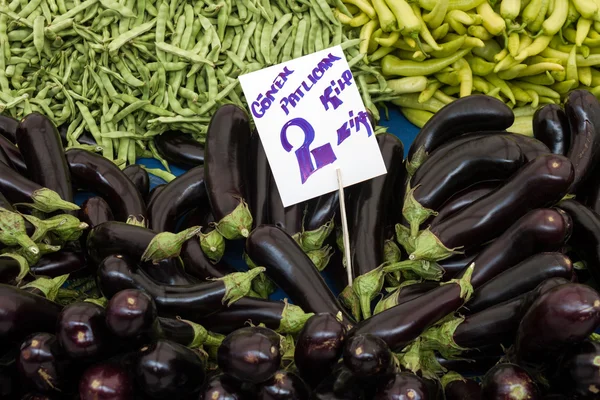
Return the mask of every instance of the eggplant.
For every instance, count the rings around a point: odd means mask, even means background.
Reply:
[[[507,134],[509,138],[517,143],[521,149],[523,153],[526,162],[529,162],[542,155],[547,155],[552,153],[548,147],[543,143],[535,138],[527,136],[520,134]]]
[[[481,387],[479,383],[471,379],[458,379],[452,381],[446,385],[444,391],[446,400],[482,400],[481,391]]]
[[[212,117],[208,130],[205,147],[206,152],[205,169],[206,188],[212,211],[218,223],[218,230],[226,238],[231,240],[248,236],[252,226],[252,216],[246,203],[248,197],[247,156],[251,133],[249,117],[243,109],[231,104],[227,104],[220,107]]]
[[[457,193],[449,198],[440,208],[436,216],[432,219],[431,223],[436,224],[468,206],[469,206],[498,188],[501,183],[499,182],[483,182],[472,186]]]
[[[8,346],[3,346],[9,348],[0,352],[0,396],[4,399],[11,399],[16,398],[18,392],[20,392],[19,387],[19,380],[17,364],[17,358],[19,353],[19,349],[17,346],[12,345]]]
[[[80,144],[87,145],[91,145],[96,146],[98,144],[91,133],[85,130],[77,137],[76,142]],[[65,148],[69,146],[69,141],[67,136],[69,124],[65,124],[59,125],[58,130],[62,143]]]
[[[108,221],[113,221],[114,219],[113,213],[108,204],[102,197],[92,197],[85,200],[82,205],[79,215],[79,219],[83,222],[87,223],[90,228],[94,228],[96,226]]]
[[[569,93],[565,106],[565,110],[568,120],[572,137],[571,146],[568,152],[567,156],[571,161],[574,167],[575,175],[570,190],[571,193],[575,193],[578,187],[589,175],[592,169],[600,159],[600,136],[598,132],[600,129],[600,104],[594,95],[585,90],[576,90]]]
[[[13,143],[16,143],[16,139],[18,124],[19,126],[19,121],[9,116],[5,115],[0,115],[0,135],[4,136]]]
[[[6,153],[1,147],[0,150],[0,163],[2,163],[11,168],[11,169],[16,171],[16,167],[15,167],[10,159]]]
[[[330,376],[323,377],[325,378],[313,393],[312,400],[364,400],[365,398],[362,382],[356,379],[352,373],[346,367],[337,367]]]
[[[203,205],[208,208],[204,169],[203,165],[192,169],[168,183],[160,193],[156,195],[148,208],[148,213],[150,221],[150,228],[158,232],[175,232],[179,219],[192,209],[198,206]]]
[[[149,187],[150,185],[148,172],[141,166],[136,164],[132,164],[123,169],[123,173],[131,180],[144,199],[148,196],[149,192]]]
[[[290,372],[279,369],[271,379],[264,383],[263,383],[258,391],[257,400],[309,400],[310,396],[310,392],[308,388],[301,378]]]
[[[474,293],[470,301],[465,304],[465,314],[472,314],[492,306],[519,296],[532,290],[546,279],[557,277],[571,279],[573,272],[572,262],[569,258],[561,253],[541,253],[531,257],[503,272],[478,288]]]
[[[446,259],[439,261],[438,264],[444,271],[441,281],[447,281],[453,278],[461,272],[468,266],[469,266],[478,254],[477,252],[467,252],[466,254],[462,254],[456,255]]]
[[[436,355],[436,361],[443,367],[450,371],[456,372],[466,376],[483,376],[491,368],[498,363],[500,359],[504,356],[504,350],[499,346],[494,346],[493,349],[499,348],[499,351],[490,351],[486,348],[473,350],[464,352],[459,359],[455,358],[447,359],[439,355]]]
[[[4,299],[0,305],[0,337],[3,345],[16,340],[21,340],[29,334],[37,332],[54,332],[59,314],[62,308],[59,304],[53,302],[45,298],[8,285],[0,284],[0,298]]]
[[[49,253],[42,256],[36,264],[30,267],[30,273],[35,276],[46,276],[52,278],[67,274],[72,278],[83,273],[87,268],[86,260],[81,252],[69,251],[61,251],[54,253]]]
[[[61,346],[70,358],[82,360],[87,359],[95,359],[102,355],[109,347],[110,334],[105,323],[105,310],[96,304],[88,302],[76,302],[65,307],[60,314],[57,321],[56,335]]]
[[[421,233],[415,240],[415,249],[410,256],[411,260],[426,258],[432,261],[449,257],[456,249],[476,247],[496,237],[509,228],[513,221],[520,218],[530,210],[552,204],[560,200],[567,192],[573,180],[573,167],[569,160],[559,155],[545,155],[537,158],[527,164],[516,173],[503,185],[485,197],[435,225],[432,225]]]
[[[246,242],[246,252],[256,265],[265,266],[267,276],[283,289],[293,302],[307,312],[341,314],[344,325],[352,325],[352,318],[339,303],[309,258],[293,239],[282,230],[274,226],[261,225],[252,232]]]
[[[375,308],[374,313],[376,314],[399,304],[412,300],[439,286],[439,282],[429,281],[425,281],[423,282],[417,283],[405,286],[400,286],[379,302]]]
[[[111,333],[118,337],[127,338],[133,338],[149,332],[152,330],[157,317],[157,309],[152,299],[147,293],[133,289],[128,289],[117,293],[111,298],[106,307],[106,325]]]
[[[312,205],[308,207],[307,215],[306,215],[304,223],[304,229],[307,231],[312,231],[318,229],[330,221],[334,219],[339,210],[339,191],[335,191],[318,197],[314,200]]]
[[[7,284],[13,284],[22,279],[24,274],[27,274],[28,270],[23,270],[21,263],[14,258],[5,256],[0,256],[0,283]]]
[[[20,151],[15,144],[7,139],[4,135],[0,135],[0,149],[2,149],[4,153],[10,161],[11,167],[17,169],[15,170],[24,176],[28,176],[27,167]]]
[[[371,378],[388,373],[392,365],[392,354],[386,342],[379,337],[369,334],[358,334],[352,336],[345,342],[343,352],[343,360],[346,367],[350,370],[352,374],[360,378]]]
[[[492,180],[505,180],[514,174],[524,163],[524,158],[521,149],[517,143],[502,135],[490,135],[470,140],[463,144],[449,149],[441,160],[432,157],[423,163],[421,168],[416,171],[411,181],[411,190],[407,195],[404,215],[415,233],[419,225],[432,215],[453,195],[476,184]]]
[[[516,357],[521,362],[535,364],[547,361],[552,361],[567,348],[582,341],[592,333],[600,323],[600,294],[590,287],[580,284],[571,283],[556,287],[539,296],[524,316],[519,326],[516,341]]]
[[[408,372],[401,372],[395,374],[383,385],[378,389],[373,400],[398,400],[402,399],[419,400],[434,400],[435,398],[429,396],[429,390],[425,382],[417,376]]]
[[[168,184],[164,183],[166,184],[161,184],[157,185],[149,191],[148,196],[146,196],[145,201],[147,205],[148,208],[150,208],[153,200],[166,186]]]
[[[134,385],[133,378],[127,370],[125,366],[114,363],[101,363],[90,367],[84,372],[80,379],[79,386],[79,396],[80,400],[134,400]]]
[[[181,254],[181,258],[184,265],[186,273],[200,280],[205,280],[213,278],[221,278],[227,275],[238,271],[223,260],[216,263],[212,262],[202,249],[199,240],[193,239],[185,242],[182,248]]]
[[[312,388],[323,380],[330,372],[338,361],[342,354],[346,329],[332,314],[316,314],[308,319],[298,336],[294,356],[294,361],[300,375]]]
[[[189,134],[171,131],[169,131],[157,136],[156,135],[154,142],[160,155],[171,164],[186,169],[193,168],[204,164],[204,148],[201,143],[196,140]]]
[[[17,360],[17,365],[22,382],[29,389],[45,393],[50,393],[58,394],[65,391],[67,388],[69,377],[68,371],[69,363],[54,334],[48,333],[37,333],[30,336],[21,344],[19,354]]]
[[[206,376],[206,371],[204,363],[196,352],[172,341],[160,340],[141,349],[134,364],[135,377],[139,388],[143,391],[146,396],[153,399],[178,398],[184,398],[199,393]]]
[[[261,272],[262,268],[257,268],[248,272],[229,275],[220,280],[189,285],[169,286],[161,285],[152,280],[143,270],[134,268],[132,263],[122,256],[118,255],[112,255],[101,261],[97,274],[98,286],[105,297],[109,299],[122,290],[129,289],[136,289],[146,291],[153,299],[161,316],[179,316],[186,319],[195,320],[209,315],[221,309],[226,308],[228,303],[234,302],[249,292],[252,279]]]
[[[202,389],[198,400],[247,400],[247,394],[240,388],[240,384],[232,378],[226,375],[222,374],[213,377],[209,379],[205,387]]]
[[[303,220],[305,212],[306,204],[305,202],[298,203],[284,208],[273,174],[270,177],[268,202],[269,204],[268,217],[268,224],[275,226],[286,232],[289,236],[294,236],[302,232],[303,226]]]
[[[173,258],[169,258],[154,262],[144,262],[139,264],[140,268],[144,271],[149,278],[160,284],[172,286],[191,285],[199,282],[199,280],[187,274],[183,264],[180,258],[177,257]]]
[[[515,364],[501,363],[489,370],[483,379],[481,390],[481,398],[488,400],[507,400],[518,399],[539,400],[542,398],[539,390],[536,384],[530,375],[521,367]]]
[[[249,203],[253,218],[253,228],[269,222],[269,218],[271,186],[271,171],[267,157],[259,135],[254,131],[251,136],[250,143],[249,174]]]
[[[256,384],[265,382],[273,377],[279,368],[282,356],[280,348],[280,338],[275,332],[267,328],[257,327],[247,327],[237,330],[226,336],[218,350],[217,357],[217,362],[221,370],[226,374],[240,381]]]
[[[476,131],[486,131],[503,130],[508,128],[514,123],[514,115],[511,109],[502,102],[490,96],[480,95],[471,95],[448,104],[435,114],[423,127],[415,138],[408,152],[408,159],[407,168],[411,176],[432,151],[449,140],[464,133]]]
[[[552,153],[564,155],[568,153],[571,142],[571,133],[568,120],[566,114],[560,105],[552,104],[548,104],[536,110],[533,119],[533,133],[534,137],[546,145]]]
[[[118,220],[125,221],[132,218],[139,222],[146,219],[146,207],[141,194],[131,180],[111,161],[99,155],[80,149],[70,149],[65,153],[74,183],[81,188],[87,189],[102,196],[107,202]]]
[[[556,387],[560,388],[561,392],[578,399],[594,399],[598,397],[598,393],[600,389],[600,368],[598,361],[600,358],[600,344],[594,340],[590,339],[586,340],[572,348],[568,349],[560,363],[556,375],[552,381]]]
[[[389,134],[377,135],[377,141],[388,174],[368,180],[357,185],[350,200],[348,220],[350,233],[350,245],[354,278],[363,275],[379,267],[383,262],[385,234],[385,225],[395,215],[392,210],[395,206],[392,202],[394,189],[398,180],[404,180],[404,170],[401,168],[404,154],[404,147],[402,143],[396,136]]]
[[[36,112],[26,115],[20,122],[17,129],[16,142],[26,164],[29,177],[38,184],[54,191],[64,200],[69,202],[73,202],[73,195],[70,172],[58,131],[50,119]]]

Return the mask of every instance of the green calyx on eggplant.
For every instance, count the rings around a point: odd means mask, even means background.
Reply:
[[[322,248],[325,241],[333,231],[335,227],[335,224],[333,218],[321,226],[316,229],[308,231],[303,231],[299,233],[297,238],[295,238],[302,248],[307,252],[320,249]]]
[[[19,272],[15,277],[14,275],[14,282],[19,283],[30,273],[30,265],[26,258],[16,253],[7,252],[0,255],[0,259],[4,258],[8,258],[13,260],[17,263]]]
[[[359,276],[354,279],[352,285],[352,289],[358,298],[362,312],[363,319],[367,319],[372,315],[371,308],[371,302],[383,289],[385,272],[383,266],[381,266],[365,274]]]
[[[223,340],[225,336],[215,333],[211,332],[207,330],[201,325],[189,320],[179,319],[183,322],[191,326],[193,330],[194,334],[193,340],[186,346],[193,349],[199,348],[202,346],[219,347]]]
[[[273,293],[277,290],[276,286],[264,273],[260,273],[252,283],[252,288],[260,298],[264,299],[268,299],[269,295]],[[244,260],[250,269],[256,268],[257,266],[249,257],[246,252],[243,254]]]
[[[377,314],[395,306],[411,300],[440,285],[436,282],[404,281],[388,295],[378,302],[373,312],[375,314]]]
[[[333,254],[333,250],[331,246],[327,245],[319,249],[309,251],[306,253],[313,263],[317,269],[321,272],[326,268]]]
[[[359,297],[354,290],[352,286],[347,286],[339,295],[339,300],[342,305],[348,310],[349,310],[353,317],[357,322],[361,320],[362,316],[361,307],[361,302]]]
[[[401,272],[405,273],[409,271],[414,274],[423,279],[428,280],[439,281],[442,277],[445,271],[436,262],[424,260],[412,260],[406,260],[385,265],[383,269],[385,273]]]
[[[191,239],[199,234],[201,228],[199,226],[195,227],[192,227],[175,234],[170,232],[162,232],[153,237],[141,257],[142,261],[151,261],[155,263],[168,258],[178,257],[181,251],[182,246],[186,241]]]
[[[232,273],[220,278],[213,279],[216,281],[222,281],[225,286],[225,294],[222,301],[223,303],[229,306],[248,294],[251,289],[252,281],[263,272],[265,271],[265,267],[258,267],[245,272]]]
[[[405,196],[402,213],[410,225],[410,237],[417,237],[420,225],[430,218],[438,214],[436,211],[423,206],[415,199],[414,192],[420,187],[417,186],[408,190]]]
[[[31,199],[32,203],[16,203],[16,205],[33,208],[34,209],[45,213],[49,213],[60,210],[67,211],[72,211],[79,210],[80,207],[70,202],[64,200],[55,192],[47,188],[42,188],[34,191],[31,195]]]
[[[23,248],[34,255],[39,254],[39,248],[27,234],[24,219],[20,214],[0,208],[0,242],[8,246],[19,246]]]
[[[419,234],[414,240],[414,250],[410,253],[409,258],[411,260],[416,260],[439,261],[443,260],[457,254],[462,254],[462,247],[450,248],[446,247],[436,235],[428,228],[419,233]]]
[[[291,304],[285,298],[284,303],[284,307],[281,316],[281,321],[278,328],[275,331],[281,334],[295,334],[301,331],[305,325],[308,320],[315,314],[313,313],[306,313],[298,306]]]
[[[215,224],[215,229],[224,237],[229,240],[233,240],[237,239],[246,238],[249,236],[252,226],[253,218],[249,208],[245,201],[241,200],[238,206],[229,214],[224,217]]]
[[[225,241],[223,236],[216,230],[212,230],[206,233],[199,231],[199,238],[201,247],[203,251],[207,256],[212,263],[218,263],[221,259],[225,251]]]
[[[48,300],[55,301],[58,295],[60,290],[69,277],[69,275],[67,274],[53,278],[41,277],[21,287],[23,289],[30,288],[34,288],[40,290]]]
[[[417,238],[412,236],[410,228],[405,226],[400,223],[395,225],[396,239],[398,242],[407,252],[409,255],[415,251],[415,239]]]
[[[35,230],[31,238],[32,240],[37,242],[47,235],[47,233],[52,232],[58,236],[58,238],[64,241],[73,241],[79,239],[83,231],[88,228],[88,224],[69,214],[62,214],[43,220],[31,215],[22,215],[28,222],[34,226]]]

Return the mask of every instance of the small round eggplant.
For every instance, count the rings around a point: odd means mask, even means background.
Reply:
[[[109,334],[105,324],[105,312],[103,308],[95,304],[88,302],[77,302],[65,307],[58,318],[57,329],[57,337],[60,344],[70,358],[77,359],[94,358],[100,356],[108,348]]]
[[[66,382],[68,375],[67,367],[68,363],[55,335],[48,333],[38,333],[29,337],[22,343],[17,361],[20,376],[24,384],[30,389],[45,393],[53,393],[57,394],[65,390]]]
[[[385,341],[371,334],[354,335],[345,342],[343,353],[343,359],[346,366],[355,376],[362,378],[368,378],[378,376],[387,373],[392,363],[392,354]]]
[[[150,185],[148,172],[138,164],[132,164],[123,169],[123,173],[130,179],[144,198],[148,197],[149,191],[149,185]]]
[[[313,387],[322,381],[330,372],[338,361],[342,354],[343,348],[343,344],[346,331],[345,327],[331,314],[316,314],[307,320],[298,337],[295,349],[294,360],[301,376],[307,383]]]
[[[240,383],[226,375],[222,374],[213,377],[209,379],[205,387],[202,389],[198,400],[247,400],[247,395],[240,386]]]
[[[169,131],[155,137],[155,141],[156,147],[160,155],[170,163],[181,168],[188,169],[204,164],[204,147],[189,134],[172,131]]]
[[[194,351],[174,342],[163,340],[159,341],[141,349],[134,365],[137,384],[147,397],[154,399],[168,399],[185,398],[199,392],[205,380],[205,366],[202,360]]]
[[[9,116],[5,115],[0,115],[0,135],[4,136],[15,144],[16,140],[17,129],[19,124],[19,121]]]
[[[262,383],[272,378],[278,369],[280,364],[282,355],[280,351],[280,340],[278,335],[270,329],[258,327],[247,327],[238,330],[228,335],[223,341],[218,350],[217,359],[218,365],[224,373],[231,376],[240,381],[252,383]]]
[[[409,400],[434,400],[434,398],[429,396],[429,391],[425,381],[412,373],[402,372],[394,375],[378,389],[373,400],[399,400],[404,399]]]
[[[479,383],[471,379],[466,379],[462,380],[458,379],[451,382],[446,385],[444,391],[446,400],[482,400],[481,391],[481,387]]]
[[[481,391],[481,398],[487,400],[541,400],[541,395],[537,386],[533,379],[528,374],[525,370],[517,365],[505,363],[503,364],[498,364],[488,371],[483,379]]]
[[[288,371],[281,370],[276,372],[272,378],[263,384],[261,386],[258,390],[257,400],[308,400],[310,391],[300,377]]]
[[[118,337],[129,338],[133,338],[151,331],[156,320],[157,316],[156,306],[150,296],[144,292],[133,289],[128,289],[120,292],[113,296],[108,303],[106,309],[106,324],[109,330]]]
[[[93,366],[87,369],[80,378],[79,387],[79,396],[80,400],[134,400],[134,388],[133,379],[125,368],[120,365],[108,363],[102,363]]]
[[[69,251],[58,251],[60,252],[46,254],[42,256],[36,264],[31,266],[30,269],[31,274],[35,276],[46,276],[52,278],[59,277],[57,276],[68,274],[70,278],[74,278],[77,275],[82,273],[88,268],[84,257],[81,252]]]
[[[564,393],[578,399],[596,399],[600,391],[600,343],[589,339],[568,350],[560,364],[556,377],[553,381],[557,387],[560,387]]]
[[[533,119],[533,133],[534,137],[546,145],[552,153],[557,154],[566,155],[571,144],[571,134],[566,113],[562,109],[560,105],[552,104],[548,104],[536,110]]]

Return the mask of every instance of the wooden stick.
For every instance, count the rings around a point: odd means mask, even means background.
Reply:
[[[345,204],[344,189],[342,181],[341,171],[338,167],[337,174],[339,190],[339,202],[341,213],[342,228],[344,249],[346,265],[348,285],[352,286],[353,281],[352,274],[352,268],[350,246],[350,242],[348,226],[346,210]]]

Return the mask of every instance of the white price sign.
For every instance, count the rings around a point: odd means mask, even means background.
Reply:
[[[370,121],[341,46],[337,46],[277,65],[244,75],[239,77],[280,194],[285,207],[331,192],[338,189],[337,169],[341,169],[344,187],[387,173]]]

